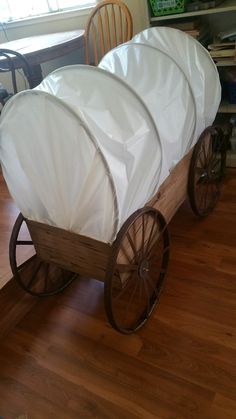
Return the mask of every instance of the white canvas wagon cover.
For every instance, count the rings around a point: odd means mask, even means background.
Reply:
[[[70,66],[57,70],[46,78],[35,90],[22,92],[15,96],[4,108],[1,119],[0,132],[1,136],[0,151],[4,175],[11,193],[23,214],[27,218],[53,225],[106,242],[113,241],[121,225],[136,209],[145,204],[155,192],[160,179],[162,154],[158,134],[153,120],[142,100],[119,79],[111,74],[95,67],[85,66]]]

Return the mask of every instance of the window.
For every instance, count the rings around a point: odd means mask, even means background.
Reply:
[[[0,0],[0,22],[5,22],[45,14],[83,7],[94,5],[97,3],[97,0],[20,0]]]

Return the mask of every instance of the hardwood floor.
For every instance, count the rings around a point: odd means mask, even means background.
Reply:
[[[18,209],[10,197],[8,191],[1,174],[1,167],[0,169],[0,314],[0,339],[7,334],[32,307],[36,303],[36,298],[34,298],[30,295],[26,293],[18,286],[14,280],[9,280],[12,278],[12,274],[9,262],[9,241],[12,229],[19,211]],[[19,260],[22,262],[30,257],[29,250],[23,249],[19,255]]]
[[[0,168],[0,290],[4,286],[11,276],[11,270],[9,265],[8,246],[10,236],[14,223],[19,212],[16,206],[13,202],[9,195],[6,185],[4,181],[1,172]]]
[[[103,304],[103,284],[94,280],[84,280],[76,281],[60,295],[39,301],[0,344],[0,415],[5,419],[14,419],[23,414],[29,419],[139,418],[176,419],[236,419],[236,413],[236,170],[232,169],[228,173],[222,192],[222,197],[215,210],[207,219],[197,220],[185,203],[170,224],[171,242],[171,261],[166,285],[159,305],[145,327],[133,336],[123,336],[112,330],[106,321]]]

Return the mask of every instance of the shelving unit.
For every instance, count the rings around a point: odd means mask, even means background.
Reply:
[[[199,17],[208,24],[213,33],[217,33],[223,30],[227,30],[230,26],[236,24],[236,0],[225,0],[217,6],[213,8],[199,10],[197,11],[187,12],[161,16],[152,16],[151,12],[151,8],[149,6],[149,18],[150,26],[156,26],[166,24],[174,24],[174,21],[178,19],[178,21],[184,20],[186,18],[190,18]],[[236,114],[236,104],[231,104],[224,100],[223,100],[219,108],[218,112],[219,118],[229,121],[231,114]],[[236,167],[236,151],[229,151],[227,160],[227,164],[232,167]],[[218,68],[225,67],[236,66],[236,61],[230,59],[226,61],[220,61],[216,64]]]
[[[179,18],[183,19],[185,18],[199,16],[216,14],[217,13],[221,13],[233,11],[236,11],[236,1],[234,0],[226,0],[223,2],[218,6],[214,8],[198,10],[198,11],[180,13],[176,14],[162,16],[154,17],[153,18],[150,14],[150,23],[163,21],[168,20],[179,19]]]

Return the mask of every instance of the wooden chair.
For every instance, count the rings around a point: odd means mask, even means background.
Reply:
[[[11,90],[6,89],[3,87],[0,88],[0,102],[2,107],[10,97],[18,92],[19,89],[17,83],[19,79],[16,74],[18,71],[24,79],[25,84],[25,88],[34,88],[33,78],[33,74],[30,65],[25,57],[21,54],[15,51],[8,49],[0,49],[0,73],[11,73]]]
[[[121,0],[104,0],[97,5],[90,16],[85,29],[85,63],[90,64],[91,63],[97,65],[100,59],[110,50],[120,44],[129,41],[132,37],[133,31],[132,16],[127,6]]]

